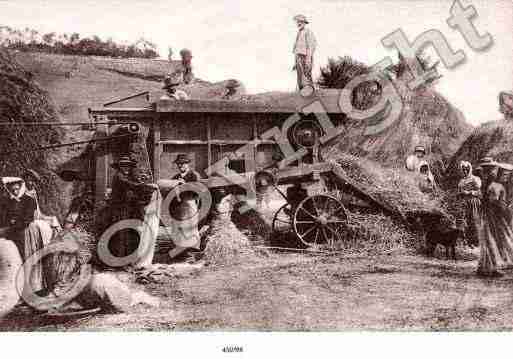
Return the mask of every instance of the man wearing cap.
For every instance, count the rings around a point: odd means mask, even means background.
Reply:
[[[173,218],[177,219],[179,223],[177,232],[174,239],[175,244],[181,250],[173,249],[168,254],[173,258],[179,255],[186,258],[189,263],[197,259],[195,252],[199,251],[201,242],[198,229],[199,219],[199,198],[197,193],[191,190],[182,192],[178,191],[178,201],[177,205],[171,208],[171,214]],[[172,179],[177,181],[181,184],[196,182],[201,179],[199,173],[190,168],[191,159],[185,154],[178,154],[174,162],[177,166],[179,171]]]
[[[423,161],[426,154],[426,150],[425,150],[424,146],[415,146],[414,150],[414,154],[409,156],[406,161],[406,168],[411,171],[415,171],[419,170],[420,163]]]
[[[481,173],[482,187],[484,193],[490,183],[491,178],[497,175],[498,169],[497,164],[492,157],[487,156],[482,158],[478,166],[478,169]]]
[[[145,182],[138,177],[134,171],[138,163],[128,155],[121,155],[116,163],[112,164],[111,167],[117,170],[112,182],[111,207],[112,211],[111,216],[111,223],[118,221],[129,219],[137,219],[144,220],[145,223],[151,223],[147,218],[146,207],[150,205],[155,198],[155,194],[158,194],[158,187],[153,184]],[[121,257],[130,255],[138,246],[138,240],[130,233],[120,233],[119,235],[124,238],[117,242],[120,244],[116,249],[117,253],[114,254]],[[153,258],[154,248],[154,243],[151,243],[147,252],[134,264],[137,265],[145,265],[150,264]]]
[[[167,93],[170,98],[177,100],[188,100],[189,98],[188,94],[182,90],[177,88],[183,81],[183,74],[179,69],[173,73],[166,76],[164,80],[164,86],[163,88]]]
[[[172,179],[180,181],[181,183],[192,182],[198,182],[201,177],[198,172],[195,171],[190,168],[190,163],[191,161],[187,155],[188,154],[178,154],[174,162],[178,166],[179,173],[175,175]]]
[[[305,26],[309,23],[305,15],[296,15],[294,19],[297,25],[298,31],[295,43],[293,48],[293,52],[295,57],[295,64],[294,68],[297,73],[297,82],[299,90],[303,89],[306,86],[313,86],[312,74],[313,62],[313,58],[317,44],[316,39],[312,31]]]
[[[241,86],[241,84],[238,80],[234,79],[229,79],[226,83],[225,87],[227,91],[225,93],[222,97],[222,99],[228,100],[233,98],[236,94],[237,93],[237,89]]]

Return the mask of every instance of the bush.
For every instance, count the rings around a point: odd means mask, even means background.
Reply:
[[[4,49],[0,48],[0,124],[0,157],[0,176],[17,176],[22,177],[27,168],[33,169],[41,175],[42,181],[39,191],[40,203],[45,213],[52,214],[59,214],[63,212],[63,200],[56,185],[57,177],[51,170],[56,153],[37,150],[42,146],[58,143],[64,135],[61,128],[53,126],[21,126],[25,122],[38,122],[42,123],[55,122],[59,119],[56,112],[47,95],[32,79],[32,75],[24,70]]]
[[[23,31],[16,30],[9,27],[0,27],[0,43],[10,49],[22,51],[33,51],[71,55],[98,56],[104,56],[130,58],[146,58],[150,59],[159,57],[155,44],[143,38],[139,39],[135,43],[128,45],[118,44],[111,39],[104,41],[99,37],[95,35],[94,36],[80,39],[79,33],[57,35],[56,33],[50,33],[39,36],[38,31],[27,29]]]

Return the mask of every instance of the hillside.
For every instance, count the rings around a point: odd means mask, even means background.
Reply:
[[[88,121],[88,108],[100,106],[104,103],[145,91],[150,91],[152,99],[157,98],[164,94],[162,80],[166,74],[173,71],[176,62],[170,63],[164,60],[136,59],[121,59],[93,56],[89,57],[40,53],[27,53],[17,52],[14,57],[28,71],[32,72],[36,81],[46,89],[55,103],[59,113],[65,122],[75,122]],[[212,83],[196,79],[192,84],[181,86],[193,99],[220,99],[226,92],[226,82]],[[238,93],[245,92],[242,85]]]

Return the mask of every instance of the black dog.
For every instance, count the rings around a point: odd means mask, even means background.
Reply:
[[[457,242],[458,238],[465,239],[465,234],[463,230],[458,228],[452,228],[443,232],[437,229],[428,231],[425,236],[426,241],[427,255],[432,257],[436,248],[439,244],[445,247],[446,258],[456,260],[456,256],[455,249]]]

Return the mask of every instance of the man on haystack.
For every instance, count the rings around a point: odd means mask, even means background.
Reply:
[[[183,81],[183,74],[179,71],[175,71],[175,72],[166,76],[164,80],[164,85],[163,89],[166,90],[167,94],[171,99],[180,100],[188,100],[189,98],[188,94],[184,91],[177,88]]]
[[[295,43],[293,48],[293,52],[295,57],[295,64],[293,70],[296,70],[297,74],[297,83],[300,91],[307,86],[313,88],[312,72],[313,66],[313,58],[317,44],[316,39],[312,31],[305,27],[309,22],[304,15],[296,15],[294,19],[297,25],[298,31]]]
[[[183,49],[180,51],[181,61],[181,65],[180,70],[183,74],[183,81],[185,84],[189,84],[193,82],[194,78],[194,76],[192,70],[192,57],[193,59],[192,52],[188,49]]]

